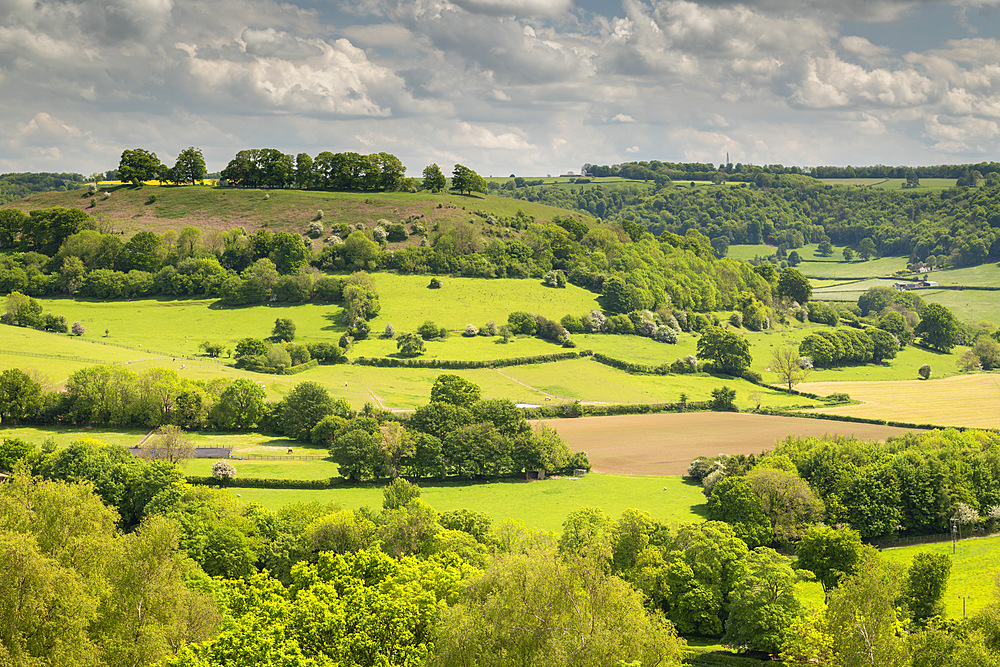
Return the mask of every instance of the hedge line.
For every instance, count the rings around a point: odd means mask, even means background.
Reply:
[[[558,353],[521,357],[476,361],[424,359],[378,358],[358,357],[351,362],[358,365],[385,367],[437,368],[446,369],[476,369],[525,365],[554,362],[578,358],[591,355],[591,351],[573,351]]]
[[[582,405],[578,403],[571,403],[554,406],[542,406],[535,408],[522,408],[527,419],[542,419],[571,418],[587,416],[608,416],[683,412],[706,411],[710,409],[710,405],[708,401],[700,402],[644,404],[612,404]]]
[[[646,374],[665,375],[669,374],[669,365],[665,363],[659,366],[643,365],[612,358],[600,353],[593,353],[593,359],[598,362],[629,373],[636,374]]]
[[[244,478],[236,477],[223,482],[211,476],[187,476],[186,479],[189,484],[196,485],[217,485],[236,488],[294,489],[328,489],[341,484],[345,481],[338,477],[334,478],[307,480],[281,479],[275,478]]]
[[[812,412],[800,412],[777,408],[762,408],[759,413],[778,416],[798,417],[834,421],[883,425],[912,429],[925,429],[929,430],[949,428],[953,428],[963,432],[968,427],[948,427],[931,424],[921,424],[891,420],[877,419]],[[977,430],[993,430],[987,429],[977,428]]]
[[[319,361],[316,359],[311,359],[310,361],[297,365],[286,368],[283,374],[286,375],[291,375],[300,373],[315,367],[319,365]]]

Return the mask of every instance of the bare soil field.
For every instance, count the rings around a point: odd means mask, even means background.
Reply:
[[[773,448],[776,442],[790,435],[808,436],[847,435],[862,439],[883,441],[892,436],[902,435],[907,429],[876,425],[801,418],[732,413],[692,412],[547,420],[542,421],[556,429],[574,451],[586,451],[595,472],[621,474],[671,476],[686,474],[689,463],[698,456],[712,456],[722,453],[759,453]]]

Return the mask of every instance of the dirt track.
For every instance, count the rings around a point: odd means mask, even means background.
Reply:
[[[862,439],[881,440],[904,433],[907,429],[877,425],[799,418],[730,413],[692,412],[659,414],[548,420],[544,421],[559,432],[573,451],[582,450],[587,452],[595,472],[650,475],[685,475],[691,460],[702,455],[712,456],[722,453],[759,453],[773,448],[776,442],[791,434],[803,436],[852,435]]]

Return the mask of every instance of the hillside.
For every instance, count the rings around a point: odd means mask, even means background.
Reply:
[[[470,221],[485,225],[485,217],[473,215],[477,211],[495,218],[515,218],[520,210],[531,219],[549,221],[558,216],[570,216],[593,224],[590,214],[576,213],[544,204],[520,201],[498,196],[419,193],[345,193],[291,190],[269,190],[222,188],[203,186],[161,186],[147,185],[139,187],[117,185],[105,188],[111,195],[106,199],[79,191],[38,193],[12,202],[0,208],[13,208],[26,212],[58,206],[80,209],[94,217],[100,229],[120,231],[129,236],[139,231],[150,231],[159,234],[191,225],[200,228],[207,237],[211,232],[241,227],[249,233],[265,228],[275,232],[304,233],[319,211],[323,212],[322,222],[372,226],[377,220],[384,219],[392,223],[418,219],[430,230],[436,224],[446,225]]]

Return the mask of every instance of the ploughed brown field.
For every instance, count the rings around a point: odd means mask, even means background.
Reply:
[[[806,436],[841,435],[854,436],[860,439],[881,441],[906,433],[908,429],[878,425],[801,418],[731,413],[691,412],[547,420],[543,421],[558,431],[573,451],[584,450],[588,455],[594,472],[624,474],[673,476],[686,474],[690,462],[696,457],[740,453],[750,454],[772,449],[776,443],[789,435]]]

